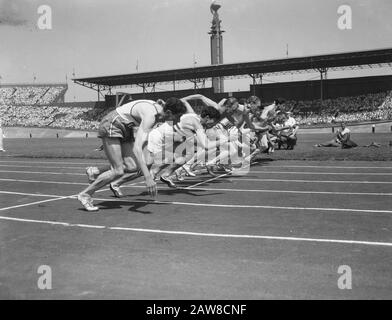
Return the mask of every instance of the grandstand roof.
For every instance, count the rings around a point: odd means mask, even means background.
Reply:
[[[304,72],[312,71],[325,68],[335,70],[359,68],[388,65],[392,65],[392,49],[380,49],[378,50],[364,51],[312,56],[269,60],[250,62],[213,65],[190,68],[157,71],[109,76],[83,78],[73,79],[74,82],[92,88],[96,86],[105,87],[125,86],[158,83],[167,83],[200,79],[206,79],[216,77],[234,78],[246,75],[267,74],[282,74]]]

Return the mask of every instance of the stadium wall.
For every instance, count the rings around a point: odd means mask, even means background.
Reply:
[[[375,76],[371,77],[348,78],[338,79],[323,80],[323,99],[331,99],[348,96],[356,96],[366,94],[383,92],[392,90],[392,76]],[[305,81],[278,83],[252,86],[250,92],[255,92],[257,96],[262,97],[262,101],[273,101],[275,98],[280,97],[290,100],[318,100],[321,96],[321,80],[315,80],[311,81]]]

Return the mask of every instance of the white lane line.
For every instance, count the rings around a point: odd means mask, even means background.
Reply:
[[[38,204],[55,201],[65,199],[70,197],[56,197],[58,198],[53,198],[45,200],[33,202],[25,204],[18,205],[2,208],[0,208],[0,211],[3,211],[18,208],[25,207]]]
[[[336,169],[392,169],[392,167],[386,166],[385,167],[383,166],[378,167],[374,166],[331,166],[303,165],[272,165],[268,168],[317,168]]]
[[[345,195],[384,196],[392,196],[392,193],[380,193],[358,192],[341,192],[319,191],[313,191],[291,190],[281,190],[259,189],[244,189],[222,188],[199,188],[194,185],[193,186],[182,188],[179,187],[178,190],[188,190],[190,189],[198,191],[213,191],[236,192],[241,192],[264,193],[281,193],[304,194],[316,194],[339,195]],[[80,185],[87,186],[87,183],[64,182],[56,181],[50,181],[28,180],[6,179],[0,179],[0,181],[6,181],[15,182],[52,184],[71,185]],[[126,185],[122,186],[124,188],[146,188],[143,186],[137,186],[134,184],[130,185]],[[171,190],[176,190],[163,186],[158,186],[158,189]],[[204,181],[199,184],[205,183],[208,181]],[[107,189],[102,190],[106,191]]]
[[[32,223],[47,224],[56,226],[73,227],[96,229],[105,229],[115,231],[120,231],[137,232],[148,233],[163,234],[189,236],[204,237],[226,238],[247,239],[272,240],[287,241],[308,242],[325,243],[348,244],[392,247],[392,243],[388,242],[379,242],[367,241],[351,240],[329,239],[294,237],[272,236],[237,234],[206,233],[198,232],[177,231],[154,229],[119,227],[111,227],[100,225],[72,224],[72,223],[57,221],[39,220],[15,218],[14,217],[0,216],[0,220],[8,221]]]
[[[40,171],[18,171],[4,170],[0,170],[1,173],[10,173],[29,174],[37,174],[44,175],[48,174],[53,175],[71,175],[84,176],[87,174],[83,173],[73,173],[55,172],[50,172],[44,171],[46,172]]]
[[[230,174],[226,173],[225,174],[219,175],[213,178],[206,180],[200,182],[193,185],[189,186],[185,188],[183,188],[187,190],[192,189],[200,185],[208,183],[216,180],[226,176]]]
[[[88,166],[92,164],[90,163],[94,163],[94,165],[104,165],[108,163],[100,163],[102,162],[97,163],[93,161],[97,159],[89,159],[88,161],[84,162],[70,162],[50,161],[35,161],[34,158],[30,158],[32,159],[28,161],[14,160],[0,160],[0,163],[19,163],[38,164],[69,164],[82,165],[86,165]]]
[[[108,229],[114,230],[118,230],[140,232],[151,233],[168,234],[190,236],[208,237],[231,238],[254,239],[272,240],[293,241],[319,242],[328,243],[353,244],[366,245],[381,246],[385,246],[392,247],[392,243],[386,242],[376,242],[366,241],[346,240],[328,239],[306,238],[289,237],[273,236],[251,235],[226,234],[206,233],[195,232],[175,231],[171,231],[148,229],[129,228],[123,227],[112,227]]]
[[[52,184],[71,185],[82,185],[86,186],[89,184],[87,183],[70,182],[56,181],[48,181],[34,180],[16,179],[12,179],[0,178],[0,181],[11,182],[18,182],[31,183],[35,183]]]
[[[45,203],[59,200],[66,199],[71,197],[73,196],[62,196],[54,195],[38,194],[26,193],[16,192],[4,191],[0,191],[0,194],[7,194],[20,195],[27,196],[52,198],[40,201],[31,202],[24,204],[17,205],[1,208],[0,207],[0,211],[3,211],[18,208],[25,207],[33,205]]]
[[[241,189],[219,188],[205,188],[193,187],[190,189],[197,191],[213,191],[236,192],[241,192],[264,193],[281,193],[304,194],[316,194],[339,195],[349,195],[372,196],[392,196],[392,193],[380,193],[358,192],[341,192],[319,191],[313,191],[291,190],[281,190],[259,189]],[[143,188],[143,186],[124,186],[124,188]],[[191,188],[187,187],[185,188],[176,188],[179,190],[188,190]],[[158,189],[172,190],[176,190],[174,189],[166,187],[164,188],[160,188]]]
[[[40,166],[30,165],[15,165],[11,164],[3,165],[5,164],[0,164],[0,167],[4,167],[21,168],[41,168],[60,169],[83,169],[85,170],[89,165],[85,164],[87,165],[85,167],[69,166],[48,166],[44,165]]]
[[[378,173],[373,172],[369,173],[365,172],[304,172],[282,171],[249,171],[246,175],[256,174],[254,173],[261,174],[273,174],[296,175],[348,175],[371,176],[392,176],[392,172],[376,172]],[[39,174],[43,175],[47,174],[52,175],[69,175],[84,176],[86,173],[80,173],[58,172],[36,171],[27,171],[5,170],[0,170],[0,173],[7,173],[30,174]],[[221,178],[230,175],[226,173],[200,183],[201,184],[210,182]],[[231,175],[235,176],[235,170]]]
[[[201,203],[183,202],[169,201],[147,200],[127,200],[123,198],[119,199],[111,198],[95,198],[93,199],[98,201],[115,202],[120,202],[133,204],[136,203],[142,203],[154,205],[155,204],[179,205],[182,206],[194,206],[220,208],[242,208],[265,209],[290,210],[320,211],[333,212],[346,212],[369,213],[383,213],[392,214],[392,210],[383,210],[361,209],[339,208],[328,208],[306,207],[293,207],[277,206],[255,205],[239,205],[221,204]]]
[[[18,218],[12,217],[0,216],[0,220],[13,221],[24,222],[37,223],[55,225],[70,226],[70,223],[63,222],[49,221],[43,220],[25,219]]]
[[[392,184],[392,181],[370,181],[348,180],[325,180],[327,181],[319,180],[308,180],[286,179],[274,179],[240,178],[233,178],[229,177],[229,179],[224,181],[230,182],[231,181],[239,181],[262,182],[279,182],[302,183],[325,183],[348,184]],[[11,182],[20,182],[33,183],[54,184],[58,184],[79,185],[89,185],[86,183],[73,182],[57,181],[48,181],[36,180],[16,179],[0,178],[0,181]],[[186,179],[185,182],[205,182],[205,180],[201,179]]]
[[[361,176],[375,175],[379,176],[392,175],[392,173],[390,172],[376,172],[378,173],[370,172],[372,173],[364,172],[305,172],[285,171],[250,171],[249,174],[255,173],[266,174],[282,174],[311,175],[363,175]]]
[[[265,182],[276,182],[309,183],[328,183],[347,184],[392,184],[392,181],[370,181],[348,180],[309,180],[287,179],[267,179],[247,178],[231,178],[228,180],[233,181],[244,181]]]
[[[268,168],[324,168],[328,168],[351,169],[392,169],[392,166],[332,166],[334,165],[329,166],[307,165],[279,165],[269,164]],[[54,161],[40,161],[39,158],[31,158],[31,160],[25,160],[27,161],[19,160],[0,160],[0,163],[16,163],[39,164],[64,164],[85,165],[89,166],[92,162],[95,165],[104,165],[108,164],[104,162],[95,163],[94,161],[100,159],[90,159],[85,162],[76,162]]]
[[[63,196],[55,195],[51,195],[35,193],[25,193],[21,192],[5,191],[1,191],[0,189],[0,194],[8,194],[19,195],[30,196],[43,197],[58,198]]]
[[[200,185],[208,183],[224,177],[227,176],[231,175],[233,173],[226,173],[219,175],[213,178],[203,181],[200,182],[185,188],[187,190],[192,189]],[[256,162],[250,163],[242,168],[240,169],[242,170],[250,168],[253,165],[255,165],[259,163],[259,161],[254,161]]]
[[[2,193],[7,194],[22,195],[27,196],[46,197],[50,197],[53,199],[50,199],[34,202],[18,205],[2,208],[0,208],[0,211],[3,211],[16,208],[31,206],[37,204],[48,202],[56,201],[66,199],[74,199],[76,198],[78,194],[68,195],[70,196],[49,195],[40,194],[26,193],[17,192],[5,191],[0,191],[0,195]],[[109,189],[102,189],[97,191],[96,192],[96,193],[111,190]],[[142,182],[144,182],[143,181],[139,182],[136,182],[132,184],[128,185],[131,186],[135,185]]]
[[[123,198],[120,199],[94,198],[95,200],[102,201],[122,202],[131,203],[161,204],[175,205],[196,206],[214,207],[233,208],[248,208],[271,209],[296,210],[328,211],[358,212],[373,213],[392,213],[392,211],[388,210],[373,210],[363,209],[329,208],[296,207],[271,206],[253,205],[240,205],[218,204],[201,203],[181,202],[160,201],[156,200],[127,200]],[[14,208],[22,207],[32,205],[39,203],[65,199],[74,199],[78,194],[66,196],[52,195],[41,194],[25,193],[18,192],[0,191],[0,193],[30,196],[43,197],[50,197],[55,199],[46,200],[14,206],[9,207],[0,209],[2,211]],[[132,186],[142,182],[137,182],[132,185],[127,186],[132,188]],[[103,189],[96,192],[103,192],[109,189]],[[213,190],[218,190],[216,189],[210,189]]]

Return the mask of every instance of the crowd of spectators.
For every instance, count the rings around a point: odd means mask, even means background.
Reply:
[[[4,126],[42,127],[63,128],[86,130],[96,130],[102,117],[109,110],[98,109],[94,109],[83,107],[73,107],[43,106],[22,106],[0,105],[0,115],[1,113]]]
[[[15,105],[13,106],[23,105],[27,106],[34,105],[46,105],[58,102],[58,101],[64,94],[66,90],[66,86],[62,86],[26,86],[4,87],[0,87],[0,105]]]
[[[5,126],[41,127],[64,128],[86,130],[96,130],[101,119],[108,110],[99,109],[99,108],[94,109],[86,107],[74,107],[60,106],[56,105],[59,99],[63,97],[67,88],[66,86],[41,86],[9,86],[0,88],[0,112],[3,124]]]
[[[64,86],[23,86],[19,87],[0,87],[0,112],[4,126],[44,127],[78,129],[83,130],[96,130],[102,117],[111,110],[98,108],[56,105],[59,96],[63,95],[66,89]],[[322,104],[320,100],[314,101],[286,101],[286,111],[291,111],[297,123],[301,126],[319,124],[326,124],[338,122],[348,122],[346,123],[386,120],[392,120],[392,92],[384,92],[380,93],[324,100]]]
[[[369,121],[392,120],[392,92],[383,92],[381,93],[371,94],[349,97],[342,97],[334,99],[323,100],[322,105],[320,100],[314,101],[291,101],[287,102],[287,106],[293,113],[297,122],[301,125],[326,124],[337,122],[364,122]]]

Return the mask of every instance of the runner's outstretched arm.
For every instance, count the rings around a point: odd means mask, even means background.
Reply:
[[[219,105],[216,102],[200,94],[195,94],[183,98],[183,99],[188,100],[194,100],[198,99],[202,101],[202,102],[208,106],[216,107]]]

